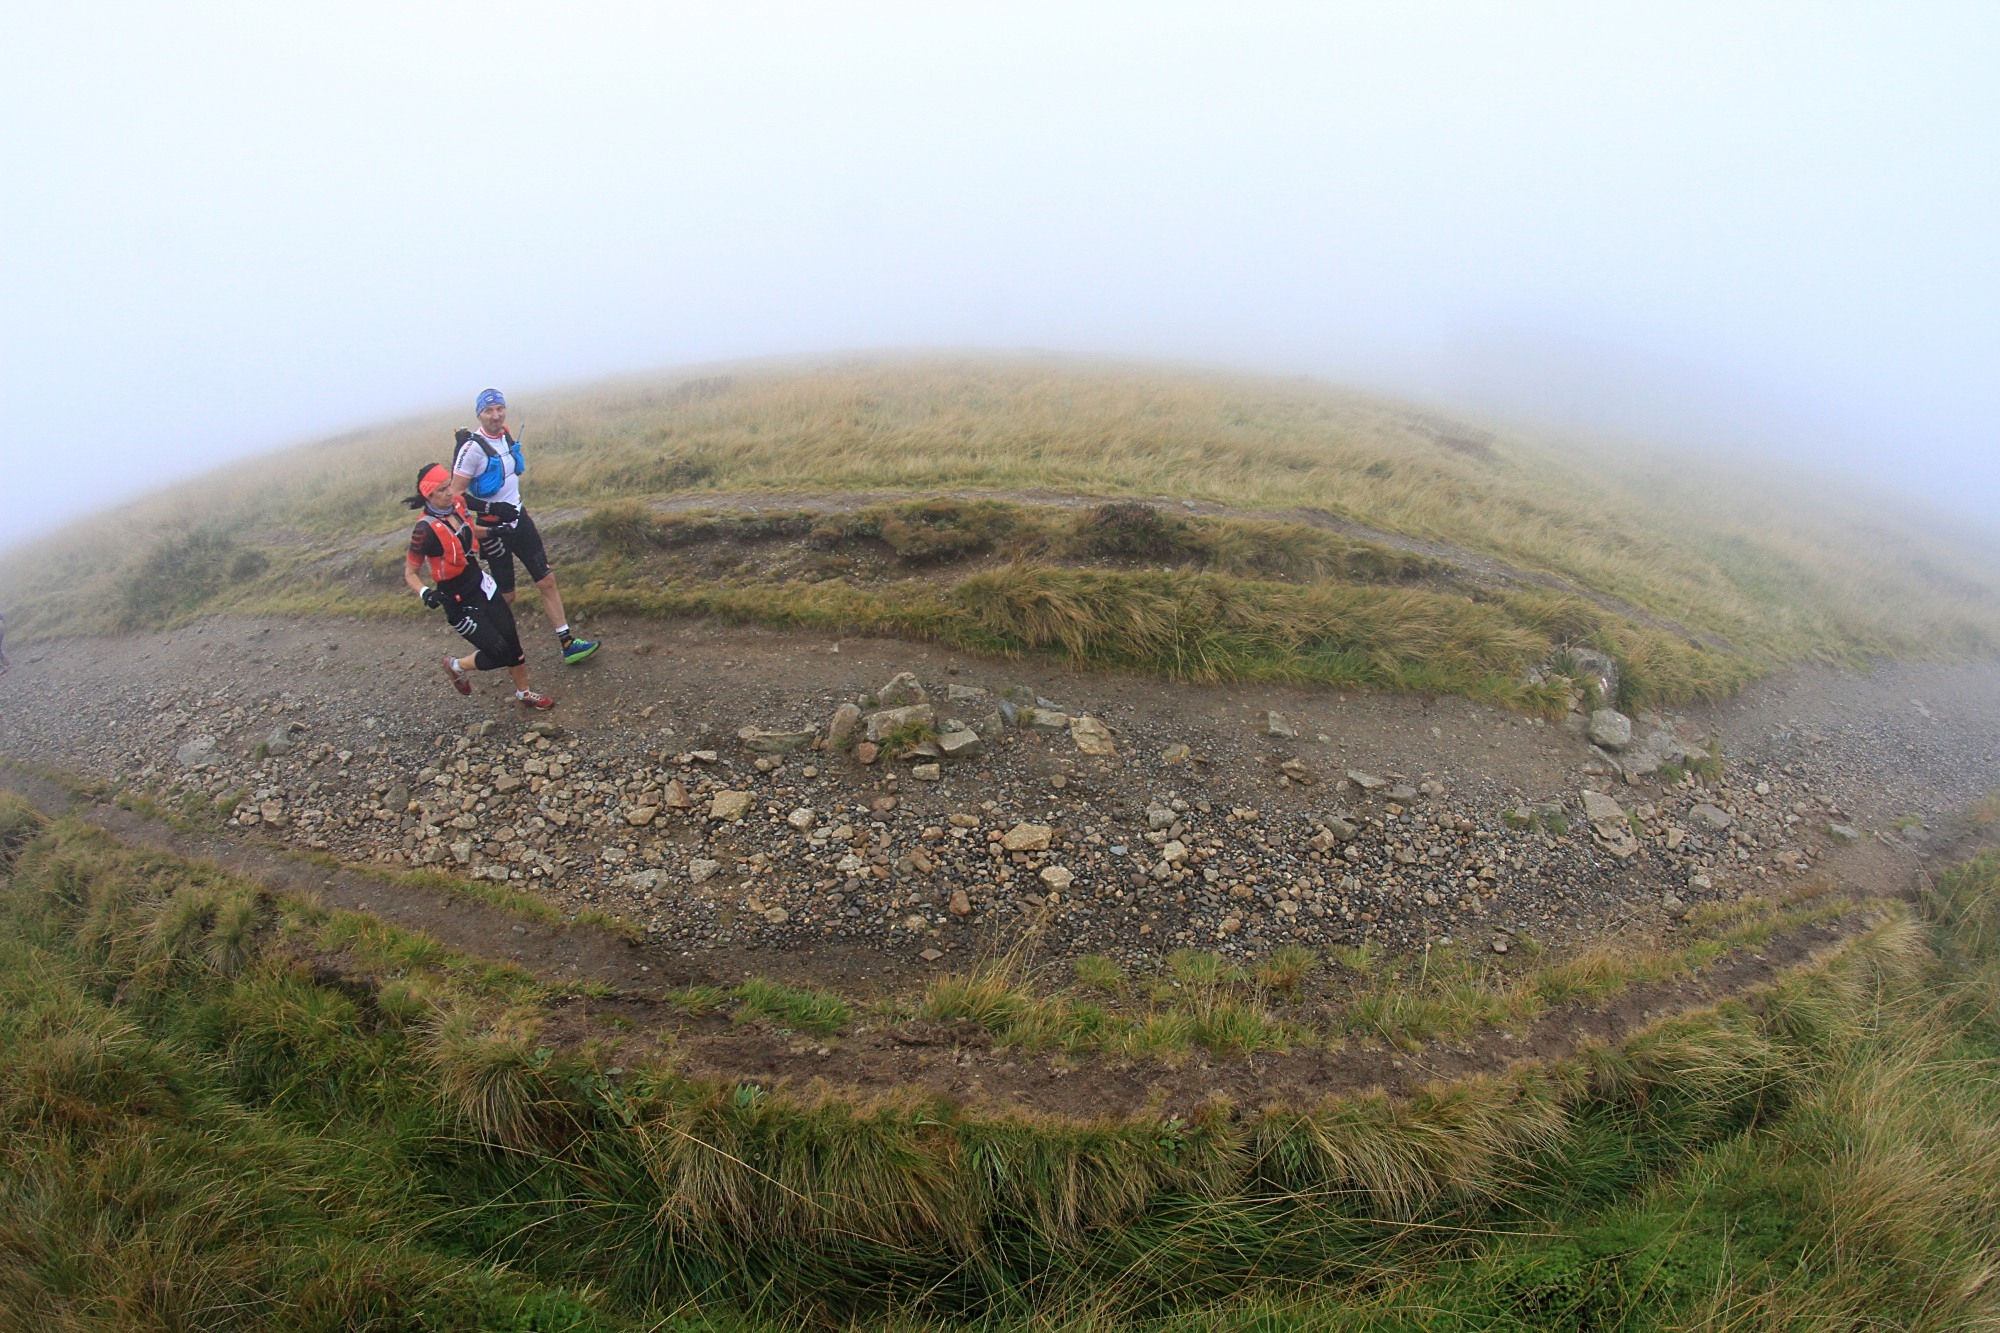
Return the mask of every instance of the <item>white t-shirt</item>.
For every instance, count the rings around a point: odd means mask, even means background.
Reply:
[[[468,491],[468,499],[477,499],[489,503],[520,505],[518,482],[513,455],[505,439],[488,436],[482,430],[473,432],[472,437],[458,450],[453,467],[454,473],[462,477],[478,478],[488,466],[488,459],[480,444],[483,439],[497,454],[505,472],[503,484],[493,495],[477,497]]]

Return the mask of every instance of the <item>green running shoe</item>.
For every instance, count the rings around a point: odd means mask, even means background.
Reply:
[[[596,652],[600,646],[599,642],[572,638],[562,645],[562,657],[565,665],[574,665],[581,662]]]

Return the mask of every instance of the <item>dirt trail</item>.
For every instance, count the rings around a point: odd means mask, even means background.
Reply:
[[[370,913],[397,925],[427,933],[454,949],[515,964],[557,986],[597,982],[640,993],[655,984],[625,936],[597,927],[558,927],[457,895],[402,883],[357,868],[330,868],[253,836],[227,831],[189,831],[116,805],[78,796],[59,783],[21,770],[0,770],[0,788],[23,795],[50,817],[69,816],[107,832],[123,845],[209,863],[263,884],[275,892],[313,894],[329,907]]]
[[[815,1079],[862,1091],[914,1084],[1035,1109],[1088,1115],[1225,1094],[1252,1103],[1414,1083],[1568,1049],[1583,1036],[1614,1037],[1654,1015],[1759,982],[1839,937],[1821,926],[1728,960],[1695,981],[1629,994],[1607,1011],[1553,1013],[1528,1030],[1406,1056],[1356,1049],[1165,1065],[1025,1058],[991,1051],[974,1032],[920,1027],[849,1034],[834,1042],[662,1014],[662,989],[760,974],[862,997],[902,993],[1032,937],[1039,960],[1098,950],[1145,968],[1172,947],[1210,948],[1246,962],[1284,944],[1472,947],[1525,936],[1559,949],[1614,935],[1641,943],[1675,938],[1667,894],[1719,901],[1809,880],[1863,896],[1904,894],[1945,843],[1946,817],[2000,782],[2000,674],[1991,665],[1889,667],[1871,675],[1799,672],[1680,721],[1719,737],[1728,763],[1718,783],[1664,788],[1615,780],[1580,734],[1457,701],[1255,686],[1194,687],[974,659],[932,647],[687,622],[604,622],[601,660],[552,680],[567,734],[541,748],[502,696],[459,700],[435,677],[440,627],[411,621],[313,624],[216,619],[170,633],[24,646],[0,688],[0,756],[163,792],[244,792],[284,817],[192,835],[102,804],[82,813],[122,840],[215,861],[268,883],[422,930],[457,948],[517,963],[563,987],[602,982],[619,996],[567,1002],[557,1027],[578,1038],[610,1018],[673,1036],[690,1069],[756,1080]],[[943,685],[1021,683],[1115,729],[1117,757],[1082,757],[1063,737],[1022,734],[932,784],[808,752],[756,772],[732,739],[736,726],[820,723],[836,699],[876,688],[901,669]],[[586,926],[556,927],[357,869],[330,872],[286,847],[314,843],[350,862],[422,863],[444,845],[431,825],[461,790],[478,801],[474,867],[571,913],[588,906],[630,919],[641,941]],[[667,813],[641,830],[622,819],[638,779],[747,790],[769,817],[734,825]],[[1620,858],[1581,830],[1515,829],[1501,816],[1523,806],[1574,811],[1584,785],[1615,796],[1638,818],[1639,850]],[[1048,822],[1077,881],[1063,903],[1041,902],[1036,857],[987,859],[985,837],[1026,819]],[[507,795],[475,775],[437,812],[420,773],[454,757],[518,775],[536,756],[567,755],[576,773]],[[1217,874],[1146,883],[1148,807],[1172,802],[1174,825]],[[784,826],[795,804],[854,832],[820,852]],[[1345,852],[1307,850],[1315,820],[1339,812],[1359,830]],[[1396,803],[1341,778],[1363,770],[1432,785]],[[1703,801],[1727,806],[1737,822],[1726,836],[1702,832],[1689,811]],[[53,811],[66,795],[15,769],[4,781]],[[261,758],[253,747],[278,726],[298,739],[294,754]],[[214,757],[190,770],[176,754],[206,735]],[[849,846],[860,875],[815,880]],[[723,869],[695,885],[680,868],[704,855]],[[658,867],[657,892],[631,887],[632,865]],[[975,910],[960,917],[944,909],[950,890],[969,890]],[[980,821],[960,842],[943,835],[951,813]],[[718,750],[715,764],[677,762],[704,745]],[[399,783],[416,813],[384,808]],[[782,925],[764,919],[773,902],[791,905]],[[1270,734],[1274,710],[1297,736]],[[1160,757],[1187,744],[1198,763]]]
[[[606,1039],[615,1028],[630,1059],[672,1051],[685,1073],[772,1085],[821,1084],[860,1096],[916,1087],[992,1109],[1014,1108],[1086,1119],[1126,1117],[1148,1108],[1181,1115],[1220,1095],[1242,1106],[1308,1106],[1329,1096],[1377,1090],[1399,1095],[1437,1081],[1502,1071],[1518,1061],[1559,1059],[1587,1041],[1613,1042],[1659,1018],[1763,985],[1871,924],[1866,910],[1778,934],[1755,950],[1737,950],[1695,977],[1631,988],[1606,1006],[1567,1005],[1509,1031],[1484,1030],[1461,1042],[1433,1042],[1413,1052],[1368,1045],[1314,1046],[1235,1059],[1195,1051],[1178,1063],[1025,1055],[993,1050],[990,1036],[972,1024],[907,1023],[859,1028],[830,1040],[794,1035],[762,1022],[739,1026],[720,1018],[693,1021],[666,1006],[666,987],[734,981],[732,963],[754,959],[710,957],[700,966],[595,925],[552,926],[484,903],[351,868],[331,869],[230,833],[192,833],[116,806],[79,799],[54,782],[16,770],[0,770],[0,788],[23,794],[51,817],[67,816],[103,830],[127,846],[209,862],[282,892],[305,892],[329,907],[369,913],[477,956],[507,960],[560,989],[595,983],[615,989],[613,996],[573,996],[550,1004],[547,1037],[558,1044]],[[1909,886],[1908,866],[1864,849],[1828,871],[1828,882],[1857,897]]]
[[[676,942],[689,958],[779,953],[841,973],[928,970],[927,945],[953,966],[1012,941],[1035,917],[1043,864],[1062,863],[1076,880],[1051,935],[1061,952],[1109,951],[1134,964],[1189,944],[1250,957],[1284,943],[1414,945],[1505,929],[1555,944],[1584,940],[1670,891],[1693,903],[1765,886],[1836,848],[1835,824],[1900,845],[2000,784],[2000,671],[1989,665],[1887,667],[1871,675],[1796,672],[1680,720],[1684,733],[1713,735],[1728,760],[1720,783],[1671,787],[1617,782],[1581,734],[1464,701],[1248,684],[1201,687],[974,658],[934,646],[692,622],[601,622],[607,648],[583,669],[550,670],[548,642],[529,631],[531,663],[560,698],[561,738],[535,741],[504,694],[452,695],[434,665],[449,639],[428,615],[403,621],[298,623],[217,619],[161,634],[24,646],[0,688],[0,756],[163,792],[236,795],[279,816],[283,839],[352,860],[384,859],[503,879],[568,911],[602,909]],[[906,765],[859,766],[838,755],[796,754],[759,773],[733,738],[738,726],[822,727],[835,705],[908,670],[944,690],[1017,684],[1110,726],[1119,754],[1090,758],[1062,734],[1008,731],[986,756],[920,783]],[[1642,823],[1639,852],[1619,859],[1579,831],[1516,828],[1510,814],[1529,808],[1579,825],[1582,787],[1610,793]],[[1022,820],[1051,826],[1051,851],[990,861],[986,839]],[[624,817],[668,778],[683,785],[697,809],[629,827]],[[1171,832],[1201,873],[1158,882],[1141,873]],[[703,787],[749,792],[752,818],[707,821]],[[1340,815],[1358,835],[1342,848],[1315,850],[1316,823]],[[1732,827],[1713,832],[1690,815],[1703,802],[1731,807]],[[297,749],[280,759],[255,752],[280,727]],[[745,907],[753,898],[792,916],[773,926]],[[816,812],[809,839],[784,822],[799,807]],[[938,910],[961,887],[975,910],[961,916]],[[717,869],[698,885],[686,869],[704,857]],[[1385,785],[1363,791],[1347,773],[1375,774]],[[411,801],[411,812],[382,809],[387,793]],[[1163,805],[1180,834],[1149,824]],[[450,767],[486,769],[438,785]],[[707,748],[714,763],[680,762]]]

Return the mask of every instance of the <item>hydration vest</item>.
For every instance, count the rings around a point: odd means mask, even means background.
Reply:
[[[505,482],[507,473],[499,451],[482,433],[472,432],[471,439],[478,444],[487,458],[487,466],[468,484],[468,489],[475,498],[486,500],[499,493]],[[526,472],[520,443],[507,431],[503,437],[513,460],[514,475],[518,478]]]
[[[424,518],[438,538],[443,554],[427,558],[434,583],[442,586],[465,575],[469,566],[469,554],[465,543],[448,520],[427,513]],[[461,509],[452,516],[459,520],[461,528],[465,527],[463,513]]]

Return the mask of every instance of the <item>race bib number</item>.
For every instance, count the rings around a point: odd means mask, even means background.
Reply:
[[[490,574],[482,572],[480,585],[483,593],[489,600],[497,594],[497,586]]]

